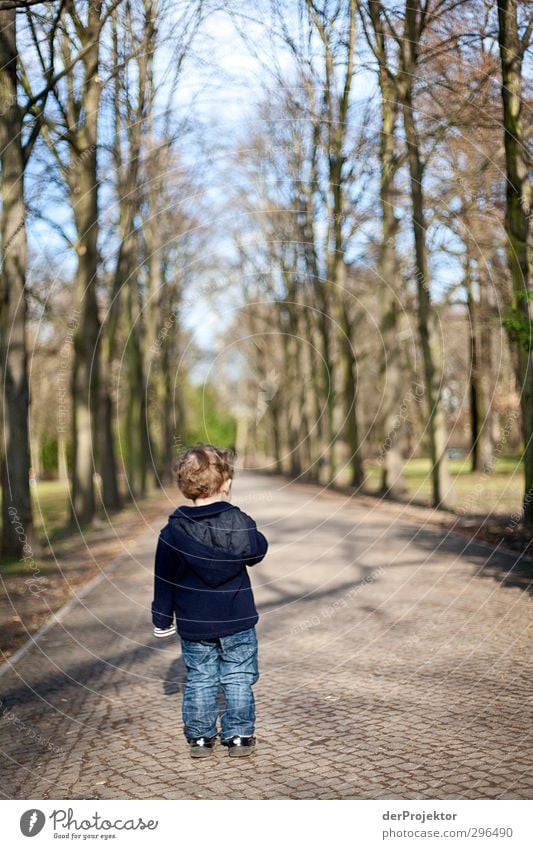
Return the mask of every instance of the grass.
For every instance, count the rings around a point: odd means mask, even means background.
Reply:
[[[31,487],[33,518],[36,536],[42,548],[41,554],[35,552],[35,561],[42,573],[55,571],[55,563],[46,556],[49,541],[61,546],[61,550],[67,552],[72,546],[79,544],[80,532],[83,538],[95,530],[94,525],[70,526],[70,515],[69,484],[58,481],[42,481]],[[14,576],[28,573],[28,561],[17,559],[10,559],[3,557],[0,572],[4,576]],[[118,521],[129,512],[135,511],[135,504],[127,501],[121,511],[116,515]],[[111,517],[104,524],[115,521]]]
[[[450,460],[450,471],[453,476],[457,498],[456,511],[462,513],[483,514],[496,513],[508,515],[521,509],[523,478],[520,458],[516,456],[499,456],[491,471],[471,473],[468,458]],[[57,481],[43,481],[31,488],[36,532],[44,546],[47,539],[54,540],[80,537],[77,529],[68,530],[69,512],[69,489],[67,484]],[[431,492],[430,463],[428,458],[408,460],[405,468],[406,500],[429,505]],[[368,491],[378,491],[380,478],[380,465],[368,463],[365,467]],[[23,574],[27,569],[27,564],[20,560],[4,560],[1,569],[3,575]],[[53,563],[36,557],[43,572],[54,569]]]
[[[70,525],[69,492],[66,484],[48,481],[37,484],[31,491],[34,510],[35,542],[24,559],[3,560],[0,570],[0,629],[2,633],[2,647],[0,662],[11,655],[27,638],[27,634],[35,631],[50,617],[50,611],[58,609],[95,575],[128,547],[128,542],[149,524],[156,529],[162,525],[169,504],[162,490],[154,489],[141,499],[127,502],[123,509],[110,516],[98,516],[92,524],[78,528]]]
[[[509,514],[520,510],[523,494],[523,474],[520,456],[501,456],[496,459],[492,468],[484,472],[471,472],[468,458],[449,460],[450,472],[453,478],[457,501],[456,512],[477,514],[482,513],[487,514],[492,513]],[[430,462],[428,458],[408,460],[405,469],[405,484],[407,488],[407,499],[427,505],[430,503],[431,489]],[[377,464],[367,464],[365,467],[368,490],[378,491],[381,467]]]
[[[57,481],[45,481],[31,487],[31,492],[34,524],[37,537],[42,544],[46,545],[46,537],[52,538],[66,526],[69,516],[69,505],[68,484]],[[0,571],[3,576],[14,576],[28,573],[28,561],[15,558],[9,558],[3,557]],[[47,562],[36,555],[35,560],[39,561],[39,568],[43,573],[52,572],[56,568],[53,562]]]
[[[44,535],[44,530],[51,537],[63,529],[69,520],[69,487],[67,483],[56,481],[43,481],[32,487],[32,499],[34,511],[34,520],[37,532]]]

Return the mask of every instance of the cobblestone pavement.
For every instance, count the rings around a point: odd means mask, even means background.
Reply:
[[[505,554],[406,518],[382,505],[358,504],[357,499],[266,476],[242,474],[234,486],[234,502],[254,517],[271,542],[266,560],[251,571],[260,613],[260,679],[256,687],[258,748],[250,760],[230,760],[221,747],[206,761],[190,760],[181,727],[181,692],[184,672],[177,642],[160,642],[151,636],[150,611],[154,546],[165,517],[138,536],[134,549],[19,661],[0,680],[0,744],[4,797],[38,799],[181,798],[531,798],[533,789],[531,731],[531,609],[524,574],[514,572],[517,555]]]

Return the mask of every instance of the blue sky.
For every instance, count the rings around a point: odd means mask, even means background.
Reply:
[[[207,206],[209,213],[203,223],[207,234],[208,252],[213,258],[213,277],[217,272],[217,262],[231,257],[232,245],[225,235],[227,217],[233,213],[224,204],[234,150],[255,117],[254,111],[269,79],[268,69],[265,65],[273,47],[268,28],[248,19],[245,26],[251,49],[243,42],[230,15],[223,10],[210,15],[203,24],[185,64],[183,75],[174,99],[177,117],[188,117],[193,128],[181,150],[185,163],[202,173],[199,190],[203,193],[202,206]],[[210,348],[218,331],[233,317],[238,301],[227,290],[227,282],[221,274],[221,296],[214,301],[189,297],[183,320],[201,347]],[[76,259],[48,223],[33,221],[30,228],[32,254],[38,268],[45,257],[52,257],[54,275],[61,285],[72,276]],[[354,99],[363,100],[377,93],[375,75],[369,70],[359,69],[355,78]],[[434,267],[438,272],[435,289],[443,289],[457,274],[457,269],[448,263]],[[59,203],[54,208],[55,222],[68,226],[69,214],[67,205]],[[276,47],[276,56],[281,68],[288,71],[290,59],[279,43]],[[102,247],[111,257],[115,247],[103,233]],[[169,58],[163,51],[159,59],[159,74],[163,73]],[[162,90],[161,102],[165,101],[168,93]],[[105,207],[106,197],[103,191],[101,205]]]

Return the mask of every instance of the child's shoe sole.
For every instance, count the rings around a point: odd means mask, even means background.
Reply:
[[[211,757],[213,750],[213,748],[192,748],[190,752],[191,758],[202,758]]]
[[[228,746],[228,752],[230,757],[249,757],[255,750],[255,746],[256,744],[255,737],[242,737],[235,736],[227,741],[223,741],[223,745]]]
[[[201,742],[198,740],[189,740],[190,754],[191,758],[205,758],[211,756],[216,744],[216,738],[209,739],[207,738],[200,738]]]
[[[255,747],[246,747],[248,748],[240,747],[237,747],[229,749],[229,757],[233,758],[244,757],[248,757],[252,755],[255,751]]]

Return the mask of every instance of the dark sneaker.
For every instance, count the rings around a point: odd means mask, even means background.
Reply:
[[[199,758],[208,757],[211,755],[216,743],[216,736],[212,737],[202,737],[187,740],[190,746],[190,754],[192,758]]]
[[[223,740],[221,744],[228,748],[230,757],[243,757],[251,755],[254,750],[256,742],[256,738],[253,736],[239,736],[235,735],[227,740]]]

